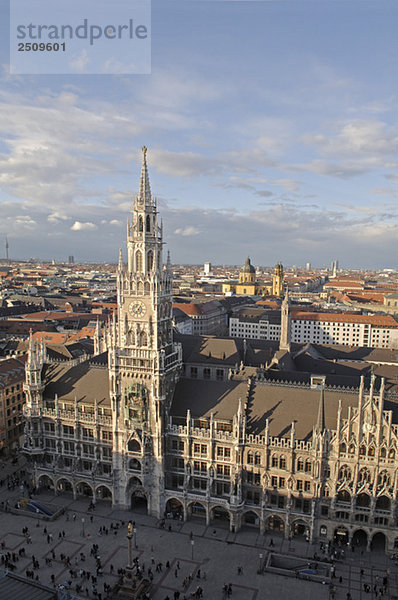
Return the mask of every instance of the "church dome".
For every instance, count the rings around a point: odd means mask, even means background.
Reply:
[[[241,269],[241,273],[255,273],[255,269],[253,265],[251,264],[250,259],[248,256],[245,262],[245,264]]]

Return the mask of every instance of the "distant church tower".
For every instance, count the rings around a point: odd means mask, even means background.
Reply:
[[[281,327],[280,342],[279,349],[284,350],[290,352],[291,334],[290,304],[289,299],[288,290],[286,290],[286,293],[282,303],[281,310]]]
[[[283,289],[284,273],[282,263],[278,263],[274,268],[273,280],[272,285],[272,296],[282,297],[283,293]]]
[[[126,488],[128,477],[127,470],[128,452],[134,448],[142,448],[142,473],[138,492],[145,495],[148,502],[148,513],[160,517],[164,510],[164,437],[174,388],[180,372],[182,361],[182,346],[173,344],[172,333],[172,275],[170,263],[163,267],[162,258],[163,234],[159,225],[156,202],[151,193],[146,161],[147,147],[142,147],[143,159],[139,192],[133,207],[132,219],[127,221],[127,267],[123,263],[121,253],[117,273],[117,287],[118,321],[114,320],[111,328],[108,352],[111,402],[114,424],[114,461],[113,468],[115,480],[119,482],[114,501],[120,505],[128,504],[134,490]]]

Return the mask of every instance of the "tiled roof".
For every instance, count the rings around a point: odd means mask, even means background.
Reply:
[[[390,315],[361,315],[341,313],[321,313],[296,311],[293,309],[291,314],[292,320],[299,320],[322,321],[349,323],[359,323],[368,324],[380,327],[398,328],[398,322]]]

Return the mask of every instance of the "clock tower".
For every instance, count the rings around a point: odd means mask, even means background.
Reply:
[[[182,363],[182,353],[180,345],[174,344],[172,336],[172,275],[170,261],[163,265],[162,257],[163,237],[162,227],[159,223],[156,202],[151,193],[146,160],[147,148],[142,147],[143,158],[139,192],[134,202],[132,214],[127,221],[127,266],[124,262],[120,251],[117,273],[117,290],[118,318],[113,321],[109,333],[109,371],[113,418],[114,441],[113,446],[113,468],[115,487],[115,502],[128,508],[138,499],[147,503],[148,513],[160,517],[164,510],[164,478],[165,430],[171,401]]]

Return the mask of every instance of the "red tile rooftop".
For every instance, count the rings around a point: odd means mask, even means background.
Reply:
[[[333,313],[316,313],[297,311],[293,309],[291,314],[292,319],[299,320],[324,321],[348,323],[357,323],[370,324],[376,326],[383,327],[398,328],[398,323],[391,315],[357,315],[342,313],[337,314]]]

